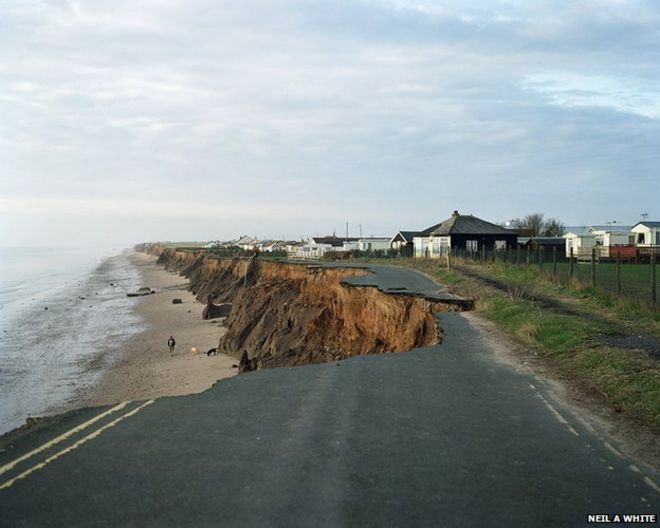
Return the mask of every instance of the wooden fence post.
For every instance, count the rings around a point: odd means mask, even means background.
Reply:
[[[570,249],[569,265],[570,263],[569,270],[569,282],[573,279],[574,271],[574,262],[573,258],[574,254],[574,249],[572,246]]]
[[[528,244],[527,249],[527,264],[528,266],[531,265],[531,248]]]
[[[591,287],[594,288],[596,287],[596,247],[594,246],[591,251]]]
[[[544,248],[541,246],[538,246],[537,250],[538,252],[538,259],[539,267],[542,271],[543,267],[544,251]]]
[[[486,259],[486,247],[484,243],[482,246],[481,257],[482,264],[483,263],[485,263]]]
[[[516,250],[516,265],[520,265],[520,247],[521,246],[517,245]]]
[[[651,267],[651,275],[652,301],[652,305],[655,310],[657,305],[656,284],[656,247],[651,247],[650,263]]]
[[[617,296],[620,297],[621,295],[621,252],[619,251],[617,252],[616,261],[616,266],[617,288]]]
[[[556,277],[557,275],[557,257],[556,259],[557,250],[556,246],[553,246],[552,251],[552,255],[553,277],[557,278]]]

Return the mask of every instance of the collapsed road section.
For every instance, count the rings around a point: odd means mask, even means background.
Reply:
[[[171,271],[178,271],[190,280],[190,287],[199,301],[208,303],[206,313],[215,313],[214,307],[221,303],[231,305],[225,324],[227,328],[218,345],[218,351],[239,358],[245,350],[263,368],[329,362],[357,355],[407,351],[440,342],[442,335],[437,323],[436,312],[462,310],[470,307],[469,301],[449,296],[413,292],[404,287],[399,290],[382,291],[370,277],[372,271],[365,267],[327,266],[305,263],[270,261],[255,259],[222,259],[146,244],[139,249],[158,256],[158,262]]]

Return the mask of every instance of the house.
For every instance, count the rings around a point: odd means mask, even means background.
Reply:
[[[221,243],[222,244],[220,241],[209,241],[209,242],[203,245],[202,247],[208,249],[221,247]]]
[[[416,257],[436,258],[446,254],[451,250],[477,251],[486,250],[505,250],[509,247],[514,247],[517,243],[517,232],[486,221],[471,215],[461,215],[458,211],[454,211],[451,217],[422,231],[418,235],[413,237],[414,252]]]
[[[312,237],[308,240],[310,244],[328,244],[332,246],[338,250],[342,250],[344,246],[344,242],[356,242],[360,239],[356,238],[346,237],[338,237],[334,234],[331,236],[320,236]]]
[[[592,248],[596,247],[597,255],[604,258],[609,257],[609,248],[617,246],[627,246],[632,244],[630,227],[622,226],[590,226],[588,227],[573,227],[567,228],[564,236],[566,257],[571,257],[571,248],[575,257],[581,259],[586,258],[591,259]]]
[[[256,248],[260,247],[261,243],[256,239],[247,235],[243,235],[240,239],[233,244],[238,247],[245,251],[251,251]]]
[[[343,252],[348,252],[355,251],[359,250],[359,244],[357,240],[352,240],[354,241],[344,241],[341,250]],[[339,248],[336,249],[339,250]]]
[[[412,256],[414,251],[413,237],[420,236],[420,231],[415,231],[405,230],[403,231],[399,231],[390,241],[390,246],[393,251],[406,256]]]
[[[286,241],[284,244],[284,251],[286,251],[288,257],[295,258],[298,249],[304,245],[304,242],[292,241]]]
[[[591,248],[595,246],[595,236],[589,231],[587,227],[569,227],[563,236],[565,243],[565,249],[566,257],[577,256],[578,254],[591,252]]]
[[[634,238],[632,244],[638,247],[660,246],[660,222],[656,221],[644,221],[638,223],[631,227],[630,231]]]
[[[387,253],[390,249],[390,237],[367,237],[365,238],[360,238],[357,242],[359,251],[367,252],[371,253],[377,251]]]
[[[259,251],[270,253],[277,252],[282,252],[286,250],[284,243],[279,241],[267,241],[269,242],[264,242]]]
[[[291,256],[294,258],[308,260],[314,260],[321,259],[328,252],[337,250],[337,248],[331,244],[317,243],[308,243],[296,248],[295,252]]]

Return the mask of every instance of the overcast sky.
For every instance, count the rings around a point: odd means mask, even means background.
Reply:
[[[242,234],[279,238],[344,232],[347,220],[353,233],[361,223],[364,234],[391,235],[400,229],[421,229],[447,218],[455,208],[496,223],[537,211],[572,225],[638,222],[643,212],[660,221],[660,2],[627,0],[515,1],[367,0],[160,0],[56,1],[0,0],[0,245],[131,243],[144,240],[199,240],[235,238]]]

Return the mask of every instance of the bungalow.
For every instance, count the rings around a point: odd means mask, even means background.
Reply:
[[[243,235],[239,240],[234,243],[234,245],[240,248],[245,251],[249,251],[253,250],[261,245],[259,241],[256,239],[247,235]]]
[[[356,242],[360,239],[356,238],[346,237],[338,237],[334,234],[331,236],[321,236],[311,237],[309,241],[310,244],[328,244],[332,246],[338,250],[342,250],[344,246],[344,242]]]
[[[575,227],[567,228],[567,232],[564,235],[565,243],[566,257],[570,257],[572,248],[574,257],[581,258],[591,258],[592,248],[596,246],[599,257],[609,257],[609,247],[631,245],[632,243],[630,232],[631,227],[621,226],[590,226],[588,227]]]
[[[314,260],[321,259],[328,252],[337,250],[336,248],[330,244],[316,243],[309,243],[296,248],[295,254],[288,256],[292,256],[295,258],[307,260]]]
[[[221,243],[222,244],[220,241],[209,241],[209,242],[203,245],[202,247],[208,249],[221,247]]]
[[[379,251],[387,253],[390,249],[390,237],[367,237],[365,238],[360,238],[358,241],[358,250],[365,252],[372,252]]]
[[[633,244],[638,247],[660,246],[660,222],[656,221],[645,221],[636,223],[630,230],[634,237]]]
[[[260,250],[263,252],[271,253],[274,252],[281,252],[285,251],[285,246],[283,242],[277,241],[267,241],[269,242],[264,242]]]
[[[405,230],[403,231],[399,231],[390,241],[390,246],[393,251],[402,255],[408,256],[412,256],[414,251],[414,245],[413,240],[415,236],[420,236],[420,231],[413,231]]]
[[[295,257],[298,250],[301,247],[305,244],[304,242],[292,241],[288,241],[284,243],[284,249],[289,257]]]
[[[450,218],[426,229],[412,238],[416,257],[423,257],[436,258],[446,254],[452,249],[472,251],[491,250],[504,250],[517,244],[517,232],[480,219],[472,215],[461,215],[455,210]]]

